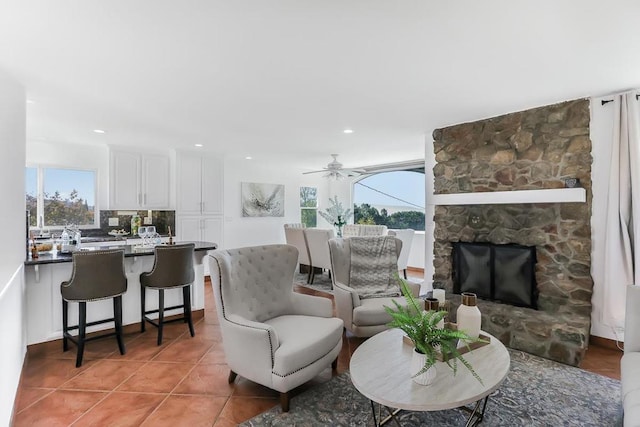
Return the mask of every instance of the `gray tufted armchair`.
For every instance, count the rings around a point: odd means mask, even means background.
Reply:
[[[298,258],[298,249],[289,245],[268,245],[227,250],[216,250],[209,254],[208,259],[218,318],[221,327],[225,357],[230,369],[229,382],[233,382],[238,374],[250,380],[280,392],[282,411],[287,412],[289,408],[289,391],[311,379],[331,364],[334,370],[342,344],[343,320],[332,317],[332,301],[326,298],[293,293],[293,278]]]
[[[352,258],[353,252],[352,248],[354,240],[375,243],[381,239],[385,239],[384,235],[376,237],[356,237],[341,239],[329,239],[329,248],[331,257],[333,288],[337,314],[344,322],[345,328],[358,337],[370,337],[389,328],[387,324],[393,319],[385,312],[384,306],[393,307],[392,299],[402,305],[406,305],[405,299],[399,295],[398,288],[398,296],[368,297],[361,295],[361,291],[353,287],[353,275],[358,272],[353,265]],[[401,252],[402,242],[394,237],[396,262],[390,275],[395,276],[397,272],[397,256]],[[421,283],[407,282],[414,296],[419,296]],[[380,261],[372,252],[370,258],[365,260],[370,265],[374,265]]]

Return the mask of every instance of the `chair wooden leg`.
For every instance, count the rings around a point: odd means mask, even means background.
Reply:
[[[338,364],[338,359],[336,356],[336,360],[335,358],[331,365],[332,370],[336,371]]]
[[[66,352],[68,349],[68,340],[67,336],[68,332],[68,303],[67,301],[63,299],[62,302],[63,325],[63,352]]]
[[[82,364],[83,355],[85,343],[86,331],[86,302],[79,302],[79,317],[78,330],[79,332],[77,340],[78,340],[77,352],[76,363],[76,367],[80,367]]]
[[[285,392],[280,394],[280,400],[282,411],[283,412],[289,412],[289,392]]]
[[[140,296],[141,306],[141,332],[144,333],[146,329],[146,323],[145,319],[146,305],[145,301],[146,293],[146,287],[141,285],[140,292],[141,292]]]
[[[228,381],[229,384],[233,383],[235,380],[238,374],[231,370],[229,374]]]
[[[183,296],[184,314],[185,320],[188,324],[191,337],[195,336],[194,328],[192,319],[191,298],[191,286],[184,286],[183,289]]]
[[[158,330],[157,345],[161,345],[163,337],[164,310],[164,290],[160,288],[159,292],[159,296],[158,319]]]
[[[122,314],[122,295],[113,298],[114,314],[114,318],[116,337],[119,349],[121,355],[124,355],[126,351],[123,339]]]

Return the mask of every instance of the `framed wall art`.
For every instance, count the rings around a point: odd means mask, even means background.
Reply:
[[[284,217],[284,185],[278,184],[250,183],[241,183],[241,191],[242,213],[242,217]]]

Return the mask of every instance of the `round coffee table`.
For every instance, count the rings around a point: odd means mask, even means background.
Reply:
[[[374,422],[377,423],[374,402],[386,407],[390,415],[383,420],[378,417],[379,426],[391,419],[400,410],[423,411],[434,411],[458,408],[471,412],[466,426],[478,425],[482,420],[489,395],[505,380],[510,367],[510,356],[503,343],[485,332],[481,333],[490,337],[490,344],[474,350],[463,355],[483,381],[483,385],[458,361],[457,375],[443,362],[436,362],[437,375],[435,381],[429,386],[418,385],[410,378],[409,369],[413,347],[402,342],[403,332],[398,329],[391,329],[373,336],[359,346],[351,357],[350,366],[351,381],[360,393],[371,400]],[[474,408],[465,406],[476,401]]]

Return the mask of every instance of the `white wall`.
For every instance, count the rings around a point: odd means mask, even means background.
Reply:
[[[224,236],[225,248],[232,248],[285,242],[283,224],[300,222],[299,187],[304,186],[318,187],[319,209],[324,209],[327,205],[327,180],[319,174],[313,175],[306,175],[287,164],[262,163],[258,160],[230,159],[225,159],[224,170]],[[241,182],[280,184],[285,185],[285,217],[242,217],[241,204]],[[322,224],[319,217],[318,226],[324,228],[328,228],[327,224]]]
[[[2,242],[0,246],[0,337],[2,341],[2,350],[0,356],[0,424],[9,426],[26,349],[26,335],[24,302],[25,297],[23,267],[26,251],[24,176],[25,155],[26,101],[24,88],[0,71],[0,139],[0,150],[4,153],[0,157],[0,168],[2,175],[0,182],[0,194],[4,205],[0,212],[0,223],[3,227]]]

